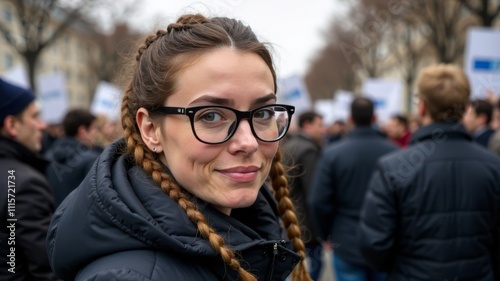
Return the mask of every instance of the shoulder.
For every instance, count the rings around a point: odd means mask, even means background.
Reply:
[[[144,250],[132,250],[117,253],[100,258],[94,261],[82,269],[75,277],[75,281],[98,280],[139,280],[144,281],[185,280],[185,281],[196,280],[218,280],[206,267],[202,267],[197,261],[192,259],[188,260],[177,254],[170,254],[158,251]]]

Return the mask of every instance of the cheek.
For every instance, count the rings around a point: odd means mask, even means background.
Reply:
[[[275,142],[273,143],[269,143],[262,146],[262,152],[264,157],[269,164],[271,164],[278,150],[279,144],[279,142]]]
[[[178,175],[179,174],[189,175],[188,178],[192,178],[195,170],[201,169],[215,159],[220,152],[220,150],[198,141],[193,134],[190,128],[186,129],[179,126],[176,128],[166,128],[162,134],[162,146],[165,154],[166,164],[172,171],[176,170]]]

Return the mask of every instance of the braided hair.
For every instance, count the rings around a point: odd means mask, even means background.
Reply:
[[[133,158],[136,164],[144,169],[169,197],[178,203],[201,234],[221,257],[224,262],[237,272],[243,281],[251,281],[256,280],[255,276],[243,269],[235,254],[225,243],[224,239],[208,224],[205,216],[197,207],[169,174],[165,172],[155,153],[150,150],[143,141],[138,127],[135,121],[135,115],[139,108],[153,109],[162,105],[164,101],[175,89],[176,76],[185,64],[196,58],[207,50],[225,46],[248,52],[256,53],[265,61],[272,73],[275,93],[277,88],[276,81],[276,75],[270,53],[263,43],[259,42],[252,30],[238,21],[227,18],[207,18],[199,14],[189,14],[180,17],[176,22],[169,25],[166,30],[159,30],[153,35],[148,36],[138,50],[132,76],[122,101],[121,112],[123,130],[128,152]],[[287,236],[292,241],[294,248],[301,256],[301,261],[292,274],[294,281],[311,280],[305,268],[305,246],[300,237],[300,231],[292,202],[288,196],[288,185],[281,162],[281,155],[279,150],[273,161],[270,176],[284,226],[287,230]]]

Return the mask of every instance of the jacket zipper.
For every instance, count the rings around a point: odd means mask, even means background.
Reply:
[[[273,276],[274,268],[276,257],[278,254],[278,245],[279,244],[275,243],[273,245],[273,253],[271,262],[271,266],[269,274],[267,279],[268,281],[272,281]]]

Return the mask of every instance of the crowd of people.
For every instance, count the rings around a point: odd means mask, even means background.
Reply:
[[[292,197],[300,207],[305,200],[306,225],[312,225],[311,233],[317,234],[305,243],[322,243],[325,250],[332,250],[332,267],[337,281],[400,280],[500,280],[500,153],[498,147],[500,103],[494,94],[486,99],[471,99],[468,79],[461,68],[453,65],[439,64],[423,69],[417,82],[417,115],[410,118],[400,115],[391,116],[387,121],[377,125],[373,102],[369,98],[358,97],[353,100],[349,119],[334,122],[329,130],[325,128],[322,139],[301,127],[283,143],[284,157],[291,157],[290,177],[292,182],[299,181],[300,185],[291,185],[291,194],[300,193],[293,188],[301,189],[302,195],[298,198]],[[307,249],[313,274],[321,264],[321,251]],[[305,161],[304,151],[308,151],[315,162]],[[312,150],[310,142],[321,148]],[[300,141],[301,146],[291,145]],[[306,117],[314,113],[305,112]]]
[[[121,104],[121,127],[82,108],[69,109],[61,124],[46,125],[41,118],[34,92],[0,80],[0,165],[7,184],[0,195],[0,280],[286,280],[299,281],[318,280],[324,268],[324,251],[333,251],[333,265],[336,281],[421,280],[472,280],[493,281],[500,280],[500,103],[494,95],[484,100],[471,100],[469,82],[461,67],[446,64],[432,65],[422,70],[417,83],[417,115],[412,118],[397,114],[382,124],[377,124],[374,102],[364,96],[352,100],[349,120],[337,120],[327,129],[321,115],[313,111],[296,114],[294,106],[276,103],[277,81],[271,53],[247,25],[235,19],[188,14],[144,39],[124,81],[129,81]],[[293,116],[298,125],[297,131],[288,133]]]

